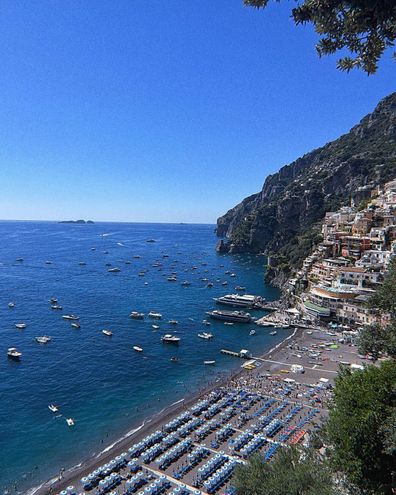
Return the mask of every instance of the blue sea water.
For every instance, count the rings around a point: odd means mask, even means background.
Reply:
[[[214,307],[212,297],[234,292],[235,285],[246,286],[248,292],[262,295],[270,300],[278,297],[278,290],[265,285],[263,277],[265,258],[261,256],[226,256],[216,254],[214,248],[216,240],[213,225],[99,223],[92,225],[60,224],[48,222],[0,222],[0,493],[22,491],[51,477],[62,467],[68,468],[101,450],[151,415],[239,366],[239,360],[219,354],[221,348],[254,350],[255,355],[264,352],[285,337],[285,333],[270,337],[268,328],[257,328],[256,336],[249,336],[252,325],[225,326],[222,322],[212,322],[212,327],[204,327],[201,323],[206,311]],[[127,317],[132,310],[161,312],[164,318],[158,323],[147,318],[141,322]],[[160,336],[167,331],[176,332],[182,339],[179,347],[161,344]],[[80,316],[81,329],[76,330],[60,316],[71,312]],[[5,357],[8,347],[17,347],[23,354],[21,362],[14,362]],[[211,331],[216,336],[211,342],[197,338],[198,331]],[[41,335],[52,335],[52,342],[41,346],[33,338]],[[64,311],[52,311],[48,300],[56,296]],[[61,417],[56,417],[47,407],[51,402],[60,405]],[[120,273],[108,273],[106,263],[121,268]],[[203,360],[216,359],[216,367],[203,366]],[[70,429],[64,420],[73,416],[76,426]],[[27,322],[26,330],[15,329],[15,322]],[[168,282],[167,277],[173,272],[177,273],[178,282]],[[145,351],[138,354],[131,349],[133,345],[140,345]],[[202,278],[208,278],[215,286],[209,290]],[[101,329],[111,329],[113,336],[107,337],[101,333]],[[169,326],[168,319],[178,319],[178,326]],[[181,359],[176,363],[169,360],[175,354]],[[234,279],[224,273],[229,270],[237,275]],[[156,332],[151,328],[154,322],[161,326]],[[183,280],[191,281],[191,286],[181,286]],[[16,302],[14,309],[7,308],[10,301]],[[161,267],[152,267],[159,260]],[[228,280],[227,288],[220,284]],[[146,243],[151,238],[157,242]],[[20,256],[24,262],[15,261]],[[145,269],[145,276],[138,276]]]

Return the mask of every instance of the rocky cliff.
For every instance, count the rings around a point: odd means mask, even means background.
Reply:
[[[375,186],[393,178],[396,174],[396,92],[381,100],[372,113],[365,117],[346,134],[320,148],[310,152],[292,163],[281,168],[278,173],[268,176],[260,192],[248,197],[217,220],[217,234],[221,237],[227,237],[226,249],[232,252],[263,252],[276,255],[277,266],[268,272],[270,277],[278,276],[279,271],[286,271],[292,267],[297,267],[318,239],[317,225],[327,212],[338,208],[352,199],[358,204],[363,201]]]

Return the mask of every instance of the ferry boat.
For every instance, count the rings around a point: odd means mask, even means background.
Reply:
[[[221,320],[228,322],[245,323],[249,323],[253,320],[250,314],[242,311],[232,311],[214,310],[207,313],[211,318]]]
[[[25,329],[27,325],[26,323],[16,323],[15,326],[18,329]]]
[[[137,346],[133,346],[133,349],[137,352],[143,352],[143,349],[141,347]]]
[[[53,339],[49,336],[39,336],[34,339],[40,344],[46,344],[48,343]]]
[[[149,317],[155,319],[160,319],[162,318],[162,314],[154,311],[150,311],[148,314]]]
[[[213,334],[206,332],[201,332],[203,333],[198,333],[198,337],[202,339],[209,340],[213,338]]]
[[[262,303],[265,301],[259,296],[252,295],[248,294],[228,294],[218,298],[214,298],[215,302],[218,304],[226,305],[235,307],[239,307],[254,308],[255,304]]]
[[[160,338],[163,343],[178,344],[180,343],[181,338],[171,334],[166,334]]]
[[[13,359],[11,360],[19,361],[22,355],[22,353],[17,350],[18,349],[13,347],[8,349],[7,354],[8,358]]]
[[[132,311],[129,316],[129,317],[133,319],[137,319],[141,320],[144,319],[144,313],[139,312],[135,311]]]
[[[62,315],[62,318],[66,320],[79,320],[79,316],[78,316],[71,314],[69,315]]]
[[[113,335],[113,333],[109,330],[102,330],[102,333],[107,336],[109,336],[109,337]]]

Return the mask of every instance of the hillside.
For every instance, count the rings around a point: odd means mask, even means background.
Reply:
[[[358,204],[364,201],[372,188],[393,178],[396,174],[396,92],[381,100],[372,113],[366,116],[346,134],[322,147],[308,153],[282,168],[277,173],[267,177],[261,191],[248,197],[217,220],[217,236],[228,238],[224,249],[233,252],[262,252],[273,256],[274,264],[278,264],[278,269],[268,271],[268,277],[272,278],[281,272],[286,274],[291,268],[296,268],[318,238],[316,227],[327,211],[332,211],[347,203],[352,199]]]

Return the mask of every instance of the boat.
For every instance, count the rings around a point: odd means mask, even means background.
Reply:
[[[171,282],[173,282],[177,281],[177,280],[176,276],[170,276],[172,277],[168,277],[167,280]]]
[[[133,258],[135,259],[139,259],[142,257],[139,255],[134,255]]]
[[[159,329],[161,327],[158,325],[152,325],[152,328],[155,330]]]
[[[58,412],[59,410],[59,409],[56,405],[52,404],[51,404],[49,405],[48,406],[49,410],[54,413]]]
[[[124,263],[128,265],[131,264],[131,261],[127,260],[126,259]]]
[[[147,239],[146,242],[149,243],[154,243],[157,241],[154,239]]]
[[[202,322],[202,324],[204,324],[206,326],[210,326],[211,324],[208,320],[204,319]]]
[[[160,319],[162,318],[162,314],[154,311],[150,311],[148,314],[149,317],[155,319]]]
[[[232,311],[214,310],[206,313],[212,318],[222,320],[228,322],[245,323],[249,323],[253,320],[250,314],[242,311]]]
[[[66,320],[79,320],[79,316],[73,315],[74,314],[71,314],[67,315],[62,315],[62,318]]]
[[[16,262],[23,262],[24,260],[24,259],[20,257],[16,259]]]
[[[51,307],[51,309],[56,310],[61,310],[64,308],[61,306],[56,304],[52,304]]]
[[[73,419],[72,418],[68,418],[67,417],[66,422],[69,427],[74,426],[74,424],[75,424]]]
[[[91,251],[95,251],[97,249],[95,247],[91,247]]]
[[[201,332],[203,333],[198,333],[198,337],[202,339],[208,340],[213,338],[213,334],[205,332]]]
[[[35,337],[35,339],[38,343],[42,344],[46,344],[50,342],[53,339],[49,336],[37,336],[39,337]]]
[[[166,334],[160,338],[163,343],[175,344],[179,344],[181,338],[171,334]]]
[[[144,272],[140,272],[139,271],[138,276],[141,277],[145,276],[145,272],[143,271]]]
[[[215,365],[216,363],[216,361],[214,360],[205,360],[204,363],[204,365]]]
[[[22,355],[22,353],[17,350],[18,349],[13,347],[8,349],[7,354],[8,358],[12,359],[16,361],[19,361]]]
[[[190,286],[191,284],[192,283],[188,281],[184,281],[180,284],[185,287],[187,286]]]
[[[81,266],[85,266],[86,264],[86,262],[82,261],[80,261],[79,264]]]
[[[82,327],[81,326],[80,323],[77,323],[73,322],[72,324],[71,322],[71,327],[78,329]]]
[[[308,335],[312,335],[314,333],[312,331],[308,331],[306,332]]]
[[[169,320],[168,323],[173,325],[177,325],[178,323],[178,321],[176,320]]]
[[[9,308],[14,308],[15,307],[15,303],[13,302],[9,302],[8,305]]]
[[[133,346],[133,349],[137,352],[143,352],[143,349],[141,347],[137,346]]]
[[[235,290],[240,291],[245,291],[246,289],[247,288],[237,285],[235,288]]]
[[[213,287],[213,283],[209,282],[206,286],[208,288],[212,288]]]
[[[235,324],[232,322],[228,322],[226,321],[225,320],[224,325],[228,325],[232,326]]]
[[[270,334],[271,335],[273,336],[277,334],[277,331],[275,330],[273,331],[271,331]]]
[[[58,299],[56,298],[50,298],[49,302],[51,303],[49,304],[56,304],[58,303]]]
[[[102,330],[102,333],[107,336],[109,336],[109,337],[113,335],[113,333],[109,330]]]
[[[173,355],[170,359],[170,361],[174,362],[178,362],[180,359],[178,357],[174,356]]]
[[[236,277],[235,273],[231,273],[230,276],[230,277],[235,278]]]
[[[224,286],[228,285],[228,283],[229,282],[225,281],[223,282],[222,283],[223,287]]]
[[[256,332],[253,328],[249,333],[250,336],[252,336],[256,334]]]
[[[27,325],[26,323],[16,323],[15,326],[18,329],[25,329]]]
[[[113,267],[115,268],[109,268],[107,271],[111,273],[117,273],[121,271],[118,267]]]
[[[135,311],[132,311],[129,316],[129,317],[133,319],[137,319],[141,320],[144,319],[144,313],[139,312]]]
[[[265,302],[262,297],[248,294],[228,294],[218,298],[214,298],[214,301],[218,304],[231,306],[235,307],[239,307],[254,308],[256,304]]]

